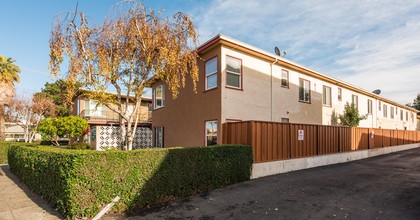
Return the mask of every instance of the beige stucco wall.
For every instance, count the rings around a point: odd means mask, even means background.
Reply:
[[[320,124],[322,117],[322,102],[321,95],[315,92],[311,92],[311,104],[307,103],[299,102],[299,78],[310,80],[312,89],[314,83],[308,76],[294,72],[289,71],[289,88],[281,87],[281,67],[277,65],[273,65],[269,62],[237,51],[233,48],[223,47],[222,52],[222,78],[226,79],[226,56],[231,56],[242,60],[243,91],[227,88],[225,86],[226,80],[222,80],[223,86],[222,96],[223,104],[223,120],[230,119],[272,121],[281,122],[282,118],[286,118],[293,123],[311,123]]]
[[[218,88],[207,91],[204,91],[204,61],[212,58],[218,55],[218,72],[220,73],[220,47],[216,47],[202,56],[198,61],[199,71],[199,80],[197,83],[197,93],[194,93],[191,79],[187,78],[185,88],[181,88],[177,98],[173,99],[170,91],[165,87],[165,107],[153,110],[152,127],[160,126],[164,126],[164,147],[181,146],[205,146],[205,120],[218,120],[218,136],[221,137],[221,125],[220,121],[221,115],[221,103],[220,74],[218,77]],[[157,82],[152,87],[153,89],[164,82]],[[221,139],[219,138],[217,142],[221,143]]]
[[[227,46],[223,46],[221,51],[222,79],[222,122],[230,119],[243,120],[257,120],[281,122],[283,117],[289,119],[290,123],[320,124],[327,125],[337,125],[337,121],[336,116],[343,113],[345,104],[352,102],[352,95],[358,96],[358,108],[361,115],[367,115],[366,119],[360,122],[360,127],[372,127],[376,128],[380,127],[386,129],[415,130],[417,125],[416,116],[412,121],[411,114],[415,115],[415,113],[403,108],[404,120],[400,120],[400,107],[385,102],[388,107],[388,117],[384,119],[382,111],[378,111],[378,99],[356,92],[294,70],[289,68],[284,67],[242,52]],[[242,66],[243,86],[242,90],[229,89],[225,87],[226,69],[226,56],[231,56],[242,60]],[[299,78],[310,81],[311,97],[311,102],[307,103],[299,102]],[[322,102],[323,86],[327,86],[331,88],[331,106],[324,106]],[[289,88],[281,87],[281,71],[283,68],[289,72]],[[372,113],[368,115],[368,100],[372,100]],[[342,100],[338,101],[338,88],[342,88]],[[394,119],[390,119],[390,107],[394,106]],[[405,111],[409,111],[409,120],[407,121],[405,115]],[[382,106],[385,101],[381,101]],[[395,113],[398,108],[397,115]]]

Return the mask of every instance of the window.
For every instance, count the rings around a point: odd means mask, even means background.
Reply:
[[[400,110],[400,120],[403,121],[404,119],[403,110]]]
[[[164,139],[164,127],[154,127],[154,147],[158,148],[162,148],[164,147],[163,143]]]
[[[383,117],[386,118],[387,118],[387,105],[385,104],[383,104]]]
[[[289,88],[289,72],[286,70],[282,69],[281,72],[281,86],[287,88]]]
[[[368,114],[372,114],[372,100],[368,100]]]
[[[391,106],[390,109],[390,118],[393,119],[394,119],[394,107]]]
[[[303,79],[299,79],[299,101],[310,103],[310,82],[308,81]]]
[[[408,110],[406,113],[406,121],[408,121]]]
[[[378,108],[380,112],[381,110],[381,102],[379,100]]]
[[[205,90],[207,90],[212,89],[217,87],[217,65],[217,57],[215,57],[205,62],[205,76],[206,74],[205,83]]]
[[[342,101],[342,89],[340,88],[339,87],[337,93],[338,91],[338,98],[337,96],[338,100],[338,101]]]
[[[355,106],[358,110],[358,96],[356,95],[352,95],[352,102]]]
[[[206,146],[215,145],[217,144],[217,121],[215,120],[213,121],[206,121],[205,124],[206,129],[205,132],[206,132],[205,134],[206,138],[205,143],[206,141]]]
[[[323,105],[327,106],[331,106],[331,88],[326,86],[323,86]]]
[[[237,88],[241,89],[242,65],[242,60],[227,56],[226,61],[226,70],[227,74],[226,77],[226,85],[229,87]]]
[[[157,86],[154,91],[154,109],[158,109],[159,108],[164,107],[164,84]]]
[[[87,99],[85,102],[85,110],[83,114],[82,112],[82,115],[87,116],[99,116],[97,117],[105,116],[105,112],[102,109],[102,104],[98,104],[98,102],[94,100]]]

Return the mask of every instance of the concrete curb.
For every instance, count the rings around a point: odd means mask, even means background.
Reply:
[[[389,147],[357,151],[334,154],[325,155],[302,158],[286,160],[268,162],[264,163],[254,163],[252,168],[251,179],[283,173],[322,166],[348,162],[372,157],[396,152],[401,151],[412,149],[420,147],[420,142],[415,144],[411,144]]]

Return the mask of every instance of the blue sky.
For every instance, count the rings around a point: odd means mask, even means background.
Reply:
[[[164,8],[166,14],[170,15],[178,11],[186,12],[193,17],[202,43],[219,33],[232,37],[271,52],[275,46],[287,51],[287,58],[323,73],[368,90],[381,89],[383,96],[404,104],[412,101],[420,90],[420,1],[404,0],[396,1],[380,0],[360,0],[346,1],[312,0],[289,1],[277,0],[211,0],[201,1],[185,0],[159,1],[143,1],[148,6],[155,9]],[[14,58],[22,70],[21,83],[17,84],[17,93],[28,94],[41,90],[45,82],[53,81],[48,71],[49,53],[48,42],[50,35],[52,18],[59,12],[73,11],[77,1],[71,0],[54,0],[32,1],[15,0],[2,2],[0,17],[2,24],[0,38],[0,54]],[[100,23],[111,7],[119,1],[79,0],[79,9]]]

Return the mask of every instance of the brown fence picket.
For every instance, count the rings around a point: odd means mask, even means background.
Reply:
[[[354,128],[334,126],[313,125],[254,121],[243,121],[241,122],[230,122],[222,125],[222,142],[225,144],[244,144],[252,146],[255,163],[297,158],[360,150],[379,148],[420,142],[420,131],[415,131],[363,128]],[[303,139],[299,141],[299,130],[303,130]]]

